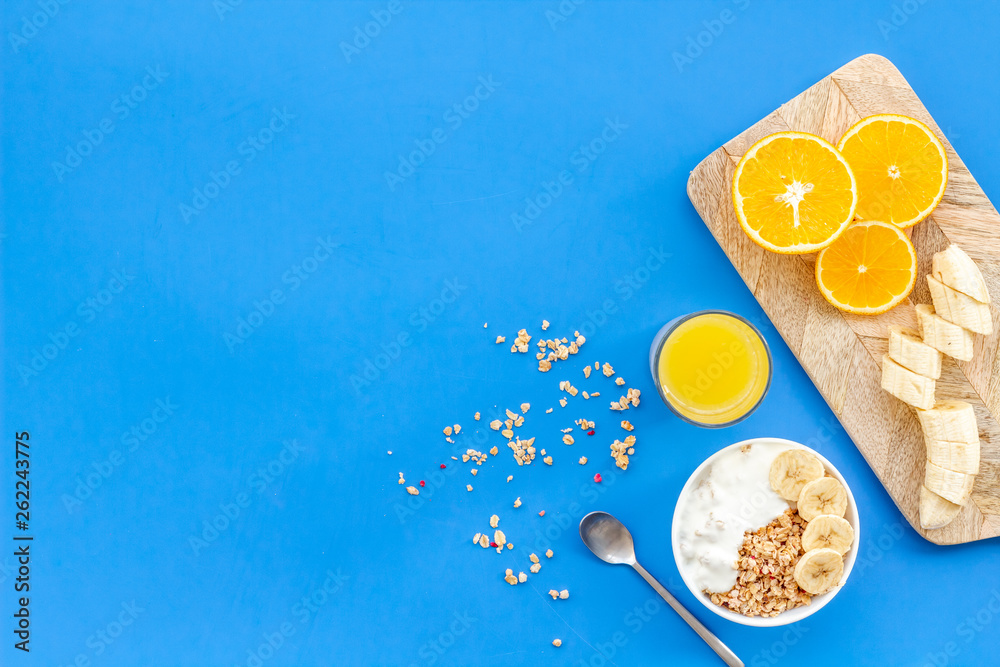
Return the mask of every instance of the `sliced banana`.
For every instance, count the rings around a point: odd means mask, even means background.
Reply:
[[[925,438],[927,458],[931,462],[948,470],[974,475],[978,473],[980,464],[980,442],[970,443],[954,442]]]
[[[797,500],[804,486],[808,483],[823,477],[824,473],[824,467],[821,461],[807,451],[800,449],[789,449],[779,454],[772,463],[769,473],[769,479],[771,487],[778,495],[787,500]]]
[[[917,412],[922,429],[926,439],[950,442],[957,442],[970,444],[979,442],[979,433],[975,413],[971,404],[962,401],[952,400],[942,400],[937,402],[932,409]]]
[[[893,325],[889,327],[889,355],[896,363],[913,372],[928,378],[939,379],[941,372],[942,353],[924,343],[918,332]]]
[[[930,490],[925,486],[921,486],[919,498],[919,514],[921,527],[927,530],[942,528],[951,522],[961,510],[961,506],[946,500]]]
[[[922,338],[926,344],[954,358],[965,361],[971,360],[973,356],[973,340],[972,335],[969,331],[938,316],[933,306],[921,304],[915,308],[920,326]]]
[[[820,548],[806,552],[799,560],[795,567],[793,575],[797,584],[806,592],[815,595],[823,593],[840,584],[844,569],[843,556],[835,550],[830,548]]]
[[[931,409],[935,403],[935,380],[916,373],[895,362],[888,354],[883,356],[881,383],[883,389],[904,402],[919,409]]]
[[[928,274],[926,278],[936,313],[944,319],[963,328],[973,332],[985,335],[991,334],[993,330],[992,315],[988,304],[980,302],[967,295],[952,288]]]
[[[990,297],[982,274],[975,262],[957,245],[952,244],[945,250],[934,254],[932,262],[932,273],[935,279],[955,290],[963,293],[982,303],[990,303]]]
[[[807,551],[822,548],[832,549],[841,555],[845,554],[852,546],[854,539],[854,529],[846,519],[836,515],[820,515],[809,521],[801,538],[802,548]]]
[[[924,486],[929,490],[947,500],[959,505],[963,505],[969,500],[975,477],[972,475],[948,470],[930,461],[926,461]]]
[[[824,477],[810,482],[803,487],[797,502],[797,509],[800,516],[808,522],[821,515],[834,515],[843,517],[846,511],[848,502],[845,488],[835,477]]]

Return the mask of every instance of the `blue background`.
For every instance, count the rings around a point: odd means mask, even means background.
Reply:
[[[728,2],[656,3],[560,3],[403,3],[398,14],[385,14],[387,3],[69,2],[28,26],[46,2],[4,2],[2,51],[3,509],[3,664],[183,665],[542,664],[716,664],[714,655],[631,570],[604,565],[583,548],[575,528],[581,514],[609,510],[630,525],[643,563],[749,664],[989,664],[1000,632],[1000,552],[996,540],[942,549],[912,532],[697,216],[684,193],[688,172],[710,151],[845,62],[870,51],[889,56],[907,77],[989,196],[1000,195],[998,89],[1000,15],[989,5],[935,2],[801,3]],[[710,615],[681,584],[669,549],[669,523],[678,490],[697,464],[725,444],[760,434],[790,438],[818,447],[849,478],[863,518],[864,539],[851,582],[824,611],[790,629],[748,629]],[[684,425],[658,402],[647,368],[646,347],[659,326],[678,314],[709,307],[735,310],[760,325],[774,351],[774,385],[760,410],[737,427],[709,432]],[[12,433],[30,430],[32,459],[32,653],[13,650]],[[616,475],[607,451],[620,419],[606,408],[614,386],[601,375],[584,381],[580,367],[607,360],[646,398],[628,417],[636,424],[637,452],[627,473]],[[542,317],[553,323],[546,335],[590,334],[582,354],[540,375],[533,360],[491,342],[525,327],[537,338]],[[555,464],[518,468],[486,419],[523,401],[533,404],[522,431],[555,456]],[[572,181],[520,230],[511,219],[566,169]],[[501,556],[470,544],[494,512],[515,548]],[[512,588],[502,581],[504,568],[528,571],[527,555],[551,545],[556,554],[528,584]],[[446,140],[392,188],[385,177],[435,132]],[[448,458],[454,451],[495,445],[504,449],[475,476]],[[558,431],[582,416],[597,421],[597,436],[566,448]],[[374,12],[389,21],[363,49],[343,52]],[[558,407],[561,378],[604,396]],[[580,153],[610,122],[620,124],[615,139],[591,160]],[[476,91],[481,77],[492,82],[464,119],[447,112]],[[396,480],[429,484],[414,504]],[[689,62],[674,62],[700,34],[704,45]],[[456,421],[465,427],[453,447],[440,431]],[[570,600],[551,601],[548,589],[570,589]]]

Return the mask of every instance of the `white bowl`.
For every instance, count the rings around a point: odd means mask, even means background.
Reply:
[[[854,566],[859,548],[861,536],[859,517],[855,500],[849,485],[841,473],[824,457],[813,449],[792,441],[776,438],[754,438],[725,447],[708,458],[694,471],[682,489],[675,508],[672,524],[671,539],[674,558],[682,579],[694,596],[707,608],[719,616],[740,624],[757,627],[776,627],[800,621],[817,612],[829,603],[844,586]],[[706,470],[721,455],[744,446],[758,443],[772,443],[806,450],[821,460],[827,471],[843,484],[848,498],[848,507],[844,517],[854,529],[855,538],[852,547],[844,556],[844,570],[840,585],[825,593],[813,596],[810,604],[785,611],[774,617],[749,617],[712,603],[708,596],[696,587],[689,573],[685,571],[685,563],[680,553],[679,524],[680,509],[687,501],[693,491],[701,481]]]

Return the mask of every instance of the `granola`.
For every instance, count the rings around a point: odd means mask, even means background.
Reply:
[[[800,588],[796,582],[793,575],[795,565],[804,552],[801,540],[806,523],[794,509],[789,509],[769,524],[753,532],[747,531],[737,562],[737,583],[730,591],[723,593],[710,593],[706,591],[713,603],[749,617],[759,616],[772,617],[784,611],[811,603],[811,595]]]

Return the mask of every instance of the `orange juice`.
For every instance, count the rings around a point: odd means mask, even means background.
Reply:
[[[743,318],[721,311],[704,311],[679,318],[665,326],[654,340],[650,356],[651,369],[662,398],[674,412],[687,421],[709,427],[726,426],[737,422],[749,415],[762,400],[770,384],[771,364],[770,353],[760,333]]]

